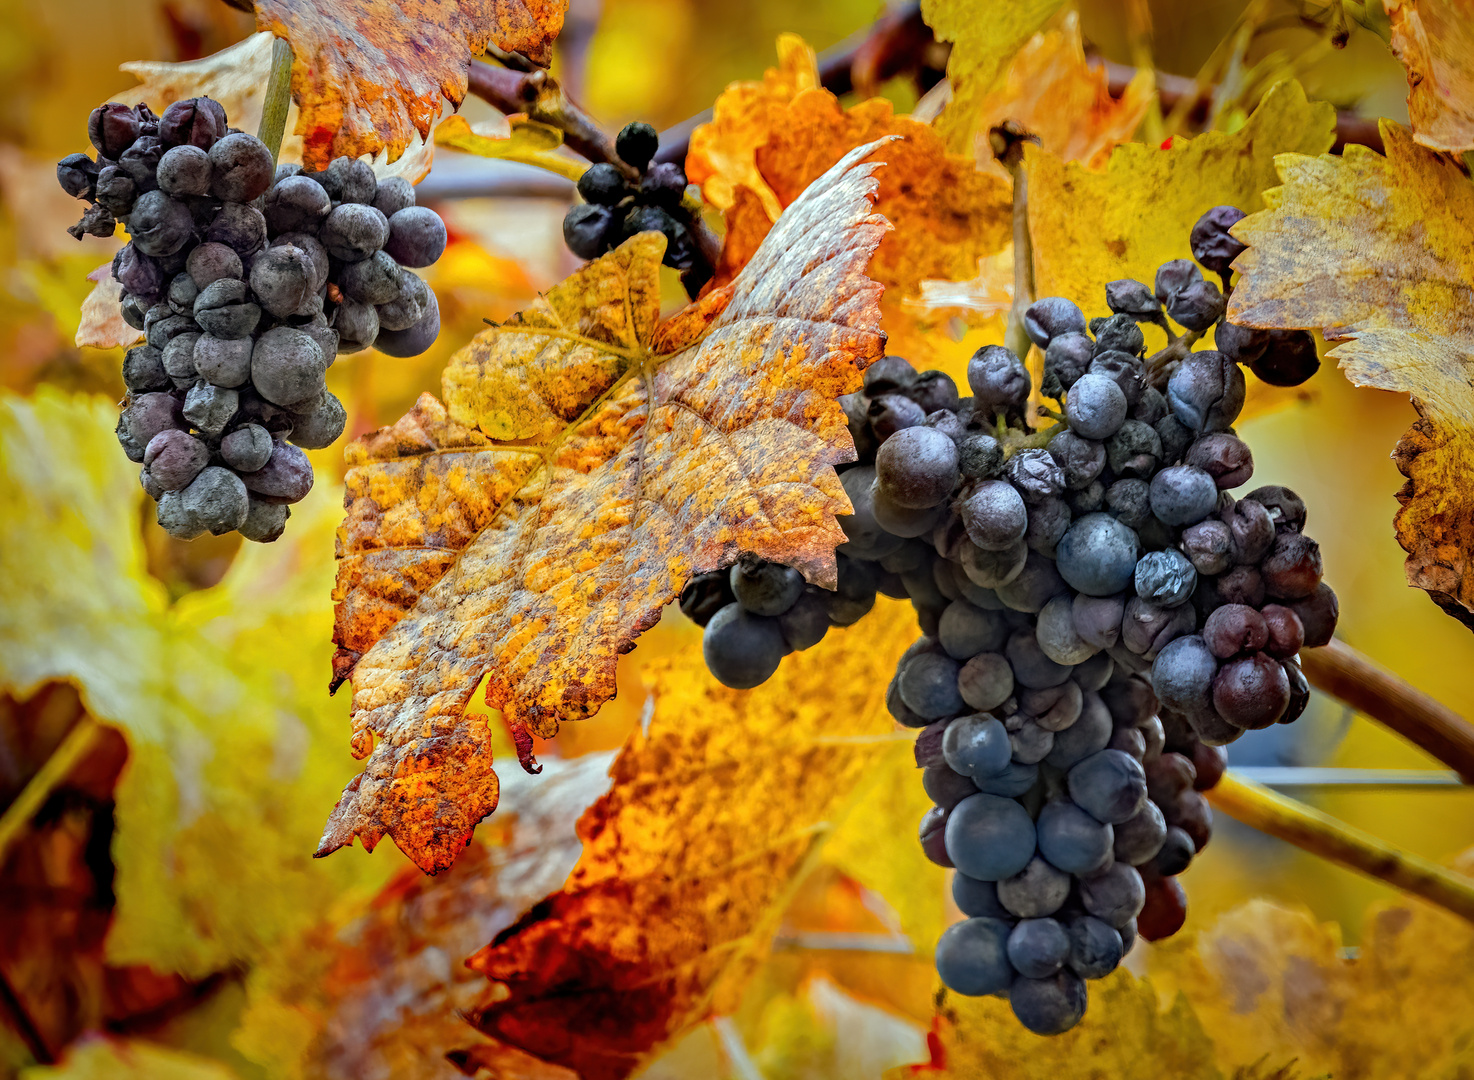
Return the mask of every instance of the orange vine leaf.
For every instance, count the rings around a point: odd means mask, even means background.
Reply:
[[[498,799],[489,730],[463,713],[483,676],[488,704],[539,737],[553,736],[561,721],[588,718],[615,693],[615,664],[693,575],[728,565],[743,551],[795,567],[816,584],[835,587],[835,546],[846,539],[835,518],[851,510],[833,467],[855,456],[838,397],[857,388],[864,368],[882,353],[878,286],[864,269],[888,225],[873,209],[876,164],[862,164],[874,144],[852,151],[791,205],[737,280],[660,326],[658,271],[665,244],[660,234],[642,234],[587,266],[507,323],[484,331],[452,359],[443,376],[444,405],[427,395],[399,422],[349,446],[345,521],[339,535],[335,681],[353,677],[353,750],[368,764],[346,789],[323,834],[319,855],[359,838],[371,849],[386,832],[427,872],[447,868]]]
[[[303,162],[308,169],[322,169],[332,158],[376,153],[387,148],[389,161],[395,161],[411,142],[413,131],[426,140],[444,99],[457,107],[467,94],[469,62],[492,44],[505,52],[518,52],[543,67],[550,61],[552,44],[562,26],[568,0],[400,0],[342,0],[330,5],[310,0],[254,0],[258,27],[288,41],[293,47],[292,93],[301,111],[296,133],[304,137]]]

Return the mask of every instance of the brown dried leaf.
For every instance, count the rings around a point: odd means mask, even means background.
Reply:
[[[339,0],[331,5],[309,0],[255,0],[257,26],[291,42],[295,54],[291,93],[302,111],[294,131],[304,138],[304,165],[321,169],[334,157],[372,155],[386,148],[390,162],[397,159],[417,134],[425,141],[445,99],[457,108],[467,93],[469,61],[492,44],[506,52],[519,52],[543,67],[550,61],[552,43],[561,28],[568,0]]]
[[[1234,233],[1251,246],[1235,264],[1244,279],[1231,298],[1229,317],[1249,325],[1322,328],[1327,340],[1343,342],[1331,352],[1355,384],[1410,393],[1421,417],[1398,444],[1395,460],[1408,481],[1397,497],[1403,506],[1394,520],[1399,542],[1409,554],[1406,565],[1409,583],[1425,590],[1447,612],[1474,628],[1474,575],[1469,572],[1474,543],[1474,498],[1468,480],[1474,473],[1474,399],[1466,372],[1474,358],[1474,186],[1457,161],[1419,146],[1405,128],[1383,121],[1386,158],[1362,147],[1348,147],[1343,157],[1283,155],[1276,162],[1284,186],[1265,194],[1268,208],[1237,226]]]
[[[546,899],[469,962],[495,982],[471,1017],[481,1031],[546,1061],[573,1069],[585,1080],[619,1080],[640,1066],[651,1050],[710,1015],[732,1013],[745,982],[761,962],[794,887],[817,862],[820,844],[864,794],[855,785],[883,763],[907,733],[897,733],[882,703],[887,678],[915,631],[910,609],[884,599],[860,626],[832,632],[813,649],[788,656],[775,677],[753,691],[736,691],[717,685],[694,650],[651,670],[647,724],[631,736],[612,769],[612,788],[579,821],[584,852],[563,890]]]
[[[1407,69],[1409,116],[1417,142],[1434,149],[1459,153],[1474,148],[1474,3],[1469,0],[1383,0],[1391,25],[1391,48]]]
[[[318,853],[326,854],[358,837],[371,849],[386,831],[427,872],[448,867],[497,798],[486,725],[466,721],[463,708],[484,675],[488,704],[543,738],[555,733],[561,720],[590,717],[614,692],[615,664],[692,575],[730,564],[742,550],[797,567],[810,580],[833,588],[839,516],[850,508],[832,466],[854,457],[838,395],[851,391],[884,344],[877,328],[879,289],[863,272],[887,225],[871,211],[875,166],[859,164],[875,147],[855,150],[793,202],[738,280],[659,326],[659,267],[665,240],[645,233],[579,271],[506,325],[481,332],[445,369],[443,406],[427,396],[399,423],[350,446],[345,521],[339,537],[335,679],[354,676],[354,753],[373,756],[332,813]]]

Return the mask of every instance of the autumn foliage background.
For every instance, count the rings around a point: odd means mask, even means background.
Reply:
[[[313,454],[320,481],[280,542],[262,548],[223,538],[178,544],[156,527],[112,434],[121,350],[74,346],[93,272],[113,248],[65,235],[77,206],[55,187],[54,160],[84,147],[87,111],[138,81],[120,63],[196,61],[249,38],[253,18],[213,0],[5,2],[0,47],[0,385],[0,806],[10,803],[78,729],[99,723],[30,827],[7,841],[0,873],[0,1075],[27,1077],[313,1078],[522,1077],[617,1076],[876,1077],[920,1063],[961,1076],[1461,1076],[1474,1066],[1474,930],[1460,920],[1218,817],[1214,845],[1186,874],[1188,927],[1100,985],[1081,1029],[1053,1042],[1024,1035],[998,1001],[936,1017],[930,945],[950,917],[942,873],[919,859],[914,825],[927,804],[878,697],[911,633],[909,610],[889,603],[745,695],[718,687],[701,665],[698,630],[672,610],[617,665],[618,698],[536,747],[546,772],[522,776],[501,720],[491,716],[502,803],[452,870],[428,879],[390,843],[313,860],[324,818],[352,774],[348,693],[330,699],[334,533],[342,519],[343,444]],[[834,100],[811,88],[813,58],[886,14],[873,0],[722,3],[693,0],[574,0],[553,53],[552,71],[608,130],[639,118],[665,129],[719,104],[687,167],[740,255],[815,176],[802,152],[823,133],[850,146],[898,126],[913,136],[877,179],[895,225],[869,272],[889,287],[883,316],[893,352],[959,376],[974,349],[1003,337],[1009,223],[991,198],[1008,180],[891,117],[917,107],[916,88],[901,78]],[[1388,455],[1416,416],[1405,393],[1355,388],[1330,361],[1304,388],[1260,395],[1239,431],[1254,447],[1258,478],[1302,493],[1342,606],[1339,636],[1463,715],[1474,715],[1474,638],[1409,585],[1391,523],[1403,478]],[[1243,4],[1086,0],[1052,20],[979,111],[1055,86],[1038,115],[1061,120],[1055,151],[1092,169],[1072,202],[1041,208],[1035,245],[1042,292],[1092,279],[1091,206],[1131,215],[1199,201],[1202,181],[1143,144],[1106,170],[1112,144],[1141,135],[1147,101],[1137,83],[1113,99],[1069,51],[1077,34],[1093,56],[1134,64],[1146,24],[1158,69],[1192,77],[1236,27]],[[407,362],[368,352],[338,362],[328,376],[359,436],[404,416],[474,334],[526,307],[579,267],[559,232],[572,188],[552,173],[522,174],[468,197],[452,190],[480,159],[439,145],[426,187],[453,240],[428,277],[442,301],[445,328],[432,352]],[[1342,50],[1320,45],[1299,18],[1327,16],[1323,4],[1253,1],[1253,18],[1274,25],[1242,59],[1216,123],[1311,153],[1289,130],[1315,108],[1286,90],[1274,113],[1248,118],[1261,93],[1293,76],[1311,100],[1407,123],[1406,73],[1374,31],[1359,27]],[[1231,763],[1426,768],[1437,762],[1320,695],[1300,723],[1235,746]],[[1447,790],[1313,794],[1308,801],[1407,850],[1448,862],[1474,846],[1474,795]],[[533,1017],[501,1015],[493,980],[559,953],[577,933],[611,938],[638,935],[643,966],[607,974],[587,996]],[[574,889],[603,898],[591,925],[545,921],[525,956],[479,953],[530,906]],[[737,80],[763,80],[775,94],[770,128],[744,129]],[[939,4],[963,28],[1007,21],[1030,4]],[[765,140],[764,197],[730,183]],[[1147,265],[1185,253],[1186,234],[1142,238]],[[500,114],[472,96],[461,111],[476,130],[502,134]],[[608,789],[598,831],[573,832],[580,814]],[[659,281],[664,316],[684,299],[670,275]],[[156,91],[183,73],[154,67],[136,75]]]

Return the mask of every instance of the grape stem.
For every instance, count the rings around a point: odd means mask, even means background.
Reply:
[[[524,114],[530,119],[559,129],[563,133],[565,145],[591,162],[613,164],[630,180],[639,180],[638,172],[618,158],[613,138],[598,125],[584,110],[569,98],[555,78],[542,70],[518,71],[473,60],[469,72],[469,91],[508,115]]]
[[[1012,233],[1014,260],[1013,298],[1005,334],[1005,346],[1022,360],[1026,357],[1032,344],[1025,327],[1024,314],[1033,303],[1035,288],[1031,239],[1029,234],[1027,176],[1023,167],[1024,145],[1028,140],[1000,130],[996,135],[1003,146],[997,157],[1008,170],[1013,180],[1012,205]]]
[[[1333,639],[1327,646],[1301,650],[1302,670],[1311,684],[1399,734],[1458,772],[1466,783],[1474,783],[1474,724],[1338,639]]]
[[[1392,845],[1309,806],[1238,777],[1230,769],[1206,795],[1213,807],[1249,826],[1327,860],[1385,882],[1474,923],[1474,880]]]
[[[278,162],[287,117],[291,104],[291,75],[293,63],[293,52],[290,44],[285,38],[277,37],[273,42],[271,63],[261,121],[258,128],[258,137],[271,152],[274,167]]]
[[[1172,335],[1168,328],[1169,341],[1167,345],[1156,353],[1147,358],[1145,364],[1148,377],[1159,390],[1165,382],[1165,377],[1171,365],[1184,359],[1192,350],[1192,346],[1203,337],[1205,331],[1187,331],[1180,335]]]

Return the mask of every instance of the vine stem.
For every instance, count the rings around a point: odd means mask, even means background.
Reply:
[[[1394,846],[1309,806],[1237,777],[1230,769],[1206,795],[1212,806],[1245,824],[1334,863],[1382,881],[1421,898],[1474,923],[1474,880]]]
[[[543,70],[519,71],[474,60],[469,67],[468,90],[507,115],[522,113],[532,120],[557,128],[563,132],[565,145],[592,162],[614,164],[628,179],[637,179],[638,173],[618,158],[613,138],[591,117],[566,94],[557,80]]]
[[[69,776],[75,766],[96,744],[103,731],[102,726],[86,717],[78,720],[55,750],[0,816],[0,865],[4,864],[12,845],[24,832],[51,793]]]
[[[1022,360],[1027,356],[1032,344],[1025,328],[1024,314],[1033,303],[1035,287],[1031,240],[1029,231],[1027,175],[1023,167],[1025,138],[1013,138],[999,157],[1013,179],[1012,206],[1012,236],[1014,259],[1013,298],[1005,334],[1005,346]]]
[[[270,150],[274,167],[278,161],[288,113],[291,103],[291,77],[293,54],[290,43],[284,38],[276,37],[273,42],[272,56],[262,117],[258,130],[258,137]]]
[[[1311,684],[1399,734],[1457,771],[1466,783],[1474,783],[1474,724],[1338,639],[1333,639],[1327,646],[1301,650],[1302,670]]]

